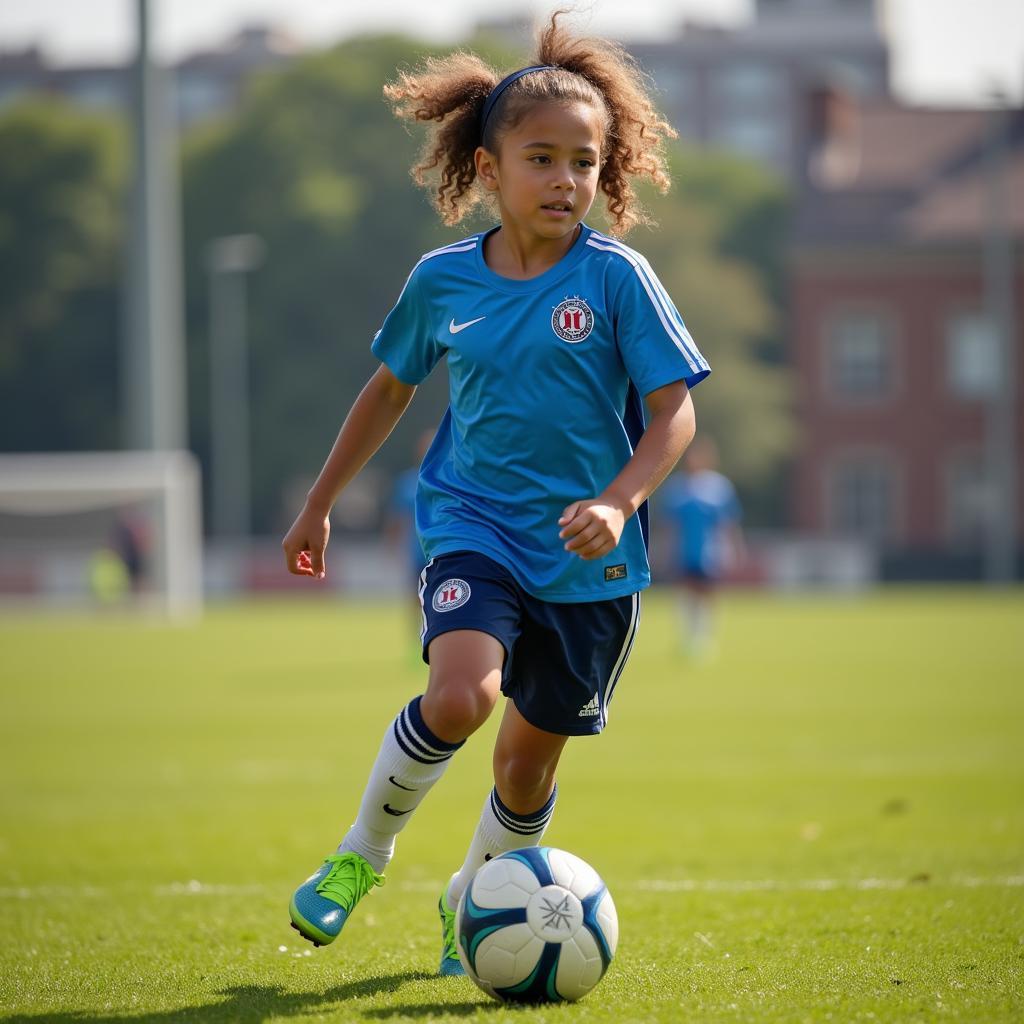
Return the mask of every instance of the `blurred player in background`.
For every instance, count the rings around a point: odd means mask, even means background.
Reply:
[[[718,469],[718,451],[713,439],[702,435],[697,437],[686,452],[680,469],[672,475],[662,488],[660,502],[662,512],[673,528],[674,577],[679,587],[684,649],[697,660],[711,657],[715,653],[714,598],[717,587],[725,573],[739,564],[745,556],[745,544],[741,527],[741,507],[733,484]]]

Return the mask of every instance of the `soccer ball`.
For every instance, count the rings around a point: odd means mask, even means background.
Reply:
[[[604,975],[615,952],[618,936],[617,913],[611,896],[597,872],[581,859],[560,849],[544,847],[530,847],[505,853],[481,866],[462,896],[457,909],[456,932],[459,957],[469,976],[484,991],[496,999],[521,1002],[576,1001],[590,991]]]

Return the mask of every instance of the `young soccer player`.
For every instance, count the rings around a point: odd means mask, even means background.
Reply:
[[[655,111],[634,65],[614,44],[570,36],[554,16],[541,35],[537,64],[501,78],[475,56],[463,53],[427,62],[385,89],[399,117],[432,125],[417,180],[437,169],[436,204],[446,224],[458,223],[480,198],[489,196],[501,217],[498,226],[428,253],[418,261],[371,347],[382,364],[358,396],[283,546],[290,572],[323,579],[329,511],[337,496],[387,437],[423,379],[447,355],[451,402],[422,465],[416,502],[416,527],[428,561],[419,579],[428,685],[388,725],[353,825],[320,869],[298,888],[289,907],[294,926],[317,945],[332,942],[367,891],[382,881],[398,835],[464,742],[488,717],[501,694],[507,698],[493,756],[494,781],[463,863],[439,897],[442,932],[441,974],[462,974],[455,946],[454,909],[477,867],[502,852],[539,843],[555,809],[557,761],[569,736],[600,733],[637,629],[640,591],[648,585],[645,500],[673,467],[696,429],[689,389],[710,372],[662,285],[642,255],[582,223],[600,190],[616,235],[643,220],[630,181],[639,176],[668,187],[661,142],[674,132]],[[641,395],[651,415],[645,430]]]

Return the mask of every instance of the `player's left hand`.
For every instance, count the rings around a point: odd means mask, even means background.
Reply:
[[[617,546],[623,530],[626,516],[624,510],[599,499],[573,502],[566,507],[558,521],[561,528],[559,537],[565,541],[564,549],[576,554],[585,560],[591,560],[601,558]]]

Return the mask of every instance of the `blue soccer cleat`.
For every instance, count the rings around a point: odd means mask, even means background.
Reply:
[[[458,955],[455,934],[456,910],[449,907],[447,896],[448,884],[446,884],[439,899],[438,906],[441,921],[442,941],[442,947],[439,970],[440,976],[464,976],[466,972]]]
[[[292,927],[317,947],[331,943],[338,935],[358,902],[375,886],[384,885],[384,880],[362,856],[351,852],[329,855],[320,869],[298,887],[292,898],[289,909]]]

